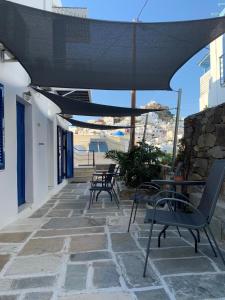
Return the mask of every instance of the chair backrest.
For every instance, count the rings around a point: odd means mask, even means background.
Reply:
[[[221,159],[223,160],[218,160],[214,161],[214,162],[209,173],[209,175],[207,179],[205,188],[198,208],[203,214],[207,219],[209,223],[210,222],[215,210],[216,205],[225,177],[225,159]]]
[[[108,168],[108,173],[114,173],[114,172],[116,165],[117,164],[110,164]]]
[[[111,183],[113,179],[114,172],[116,167],[116,164],[110,164],[108,169],[108,173],[110,173],[112,174],[108,174],[106,177],[106,183]]]

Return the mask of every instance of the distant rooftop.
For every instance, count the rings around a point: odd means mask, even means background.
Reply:
[[[72,16],[76,17],[85,18],[87,17],[88,12],[87,8],[79,7],[53,7],[53,12],[60,14]]]

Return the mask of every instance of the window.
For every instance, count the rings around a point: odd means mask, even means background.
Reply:
[[[102,141],[91,141],[89,145],[89,151],[94,152],[108,152],[108,147],[106,142]]]
[[[4,89],[3,85],[0,84],[0,170],[5,168],[5,161],[4,144]]]

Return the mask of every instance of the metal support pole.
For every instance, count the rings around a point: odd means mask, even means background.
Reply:
[[[95,151],[93,151],[93,168],[95,165]]]
[[[173,151],[173,157],[172,166],[174,170],[175,165],[177,150],[177,140],[179,124],[180,116],[181,101],[182,93],[182,89],[180,89],[179,88],[178,93],[177,107],[176,114],[175,130],[174,134]]]
[[[146,114],[145,124],[144,129],[142,141],[144,143],[146,139],[146,133],[147,129],[148,121],[149,114]]]
[[[136,79],[136,26],[137,20],[134,20],[133,26],[133,30],[132,47],[132,63],[133,81],[134,85],[135,85]],[[130,137],[129,150],[130,150],[134,147],[135,143],[135,126],[136,120],[135,116],[131,116],[131,122],[130,124],[132,128],[131,127],[130,133]],[[132,90],[131,93],[131,108],[136,108],[136,90]]]

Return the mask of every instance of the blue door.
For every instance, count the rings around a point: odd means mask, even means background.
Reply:
[[[67,165],[66,172],[67,178],[73,178],[74,163],[73,162],[73,133],[69,131],[67,131],[66,134],[67,135],[66,138],[67,145],[66,146],[67,151],[66,155]]]
[[[18,202],[18,206],[20,206],[25,203],[25,106],[17,101],[17,184]]]

